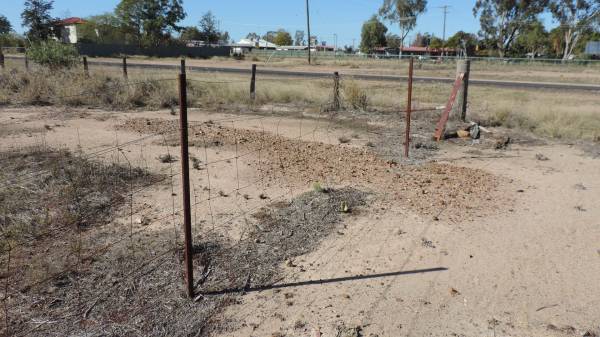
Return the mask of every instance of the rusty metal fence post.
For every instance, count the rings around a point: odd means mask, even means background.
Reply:
[[[193,260],[192,251],[193,245],[192,241],[191,218],[190,184],[189,167],[188,136],[187,101],[187,81],[185,71],[185,61],[182,59],[182,67],[179,76],[179,93],[180,115],[180,136],[181,156],[182,178],[183,205],[184,225],[184,256],[185,266],[186,288],[187,295],[191,298],[194,296],[193,273]]]
[[[462,122],[466,121],[466,117],[468,101],[468,88],[469,84],[470,64],[470,60],[457,60],[457,78],[460,74],[464,74],[462,83],[458,97],[459,102],[458,105],[458,109],[460,109],[460,118]]]
[[[125,57],[123,57],[122,61],[122,65],[123,75],[124,79],[128,79],[127,61],[127,58]]]
[[[257,67],[256,64],[252,64],[252,69],[250,87],[250,97],[252,101],[255,101],[256,97],[256,83],[255,85],[256,79],[256,71]]]
[[[408,92],[406,114],[406,118],[405,141],[405,149],[404,153],[406,158],[409,158],[410,136],[411,121],[412,105],[412,93],[413,79],[414,59],[411,57],[409,60],[408,86]]]
[[[340,77],[338,72],[334,72],[334,76],[333,99],[333,109],[336,111],[340,110],[341,106],[340,95]]]
[[[86,77],[89,77],[89,70],[87,58],[85,55],[83,58],[83,63],[84,73]]]

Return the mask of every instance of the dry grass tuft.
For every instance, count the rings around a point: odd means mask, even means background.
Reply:
[[[345,100],[349,103],[352,108],[360,110],[366,110],[369,104],[369,100],[366,92],[354,81],[346,81],[343,86],[343,92]]]
[[[123,199],[122,193],[134,183],[138,184],[155,178],[139,168],[129,168],[114,164],[95,163],[74,155],[65,150],[54,150],[37,147],[0,153],[0,177],[4,186],[0,191],[0,208],[3,215],[0,219],[0,225],[3,229],[4,234],[3,238],[8,240],[35,239],[47,236],[56,227],[61,227],[62,234],[77,226],[86,227],[108,220]]]

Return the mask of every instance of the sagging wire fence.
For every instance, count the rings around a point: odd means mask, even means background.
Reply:
[[[364,115],[352,115],[343,122],[338,114],[347,100],[340,92],[341,75],[334,73],[331,100],[313,117],[300,116],[292,127],[285,116],[273,112],[258,116],[240,116],[202,121],[188,121],[186,88],[191,83],[241,83],[236,81],[187,80],[183,60],[180,73],[177,81],[179,89],[179,118],[165,121],[132,121],[125,141],[121,141],[116,131],[114,145],[106,146],[79,143],[75,152],[53,148],[46,142],[27,153],[23,149],[5,153],[3,160],[15,173],[2,175],[0,185],[4,192],[0,229],[3,290],[4,335],[15,335],[77,333],[85,335],[112,332],[146,334],[156,322],[133,324],[136,328],[122,326],[158,311],[148,298],[164,291],[159,303],[172,308],[174,312],[190,310],[183,294],[197,302],[210,297],[252,288],[269,287],[281,281],[276,271],[278,265],[290,258],[308,252],[294,243],[297,235],[318,242],[321,232],[313,227],[298,228],[302,235],[284,227],[277,241],[248,224],[255,219],[269,223],[276,220],[263,214],[276,205],[290,210],[286,216],[312,221],[304,208],[295,208],[302,184],[313,182],[341,186],[349,184],[356,175],[357,165],[348,165],[340,156],[340,167],[329,166],[319,175],[312,169],[349,141],[335,135],[339,123],[360,125],[362,140],[368,148],[381,134],[381,128],[372,126]],[[398,152],[376,156],[361,150],[352,150],[338,155],[374,158],[399,158]],[[199,329],[209,321],[211,301],[205,300],[194,312],[202,311]],[[363,196],[349,195],[333,201],[349,207],[359,206]],[[248,96],[254,101],[258,89],[256,67],[253,67]],[[123,84],[104,87],[105,93],[145,84],[129,80]],[[158,155],[159,166],[149,165],[147,152],[154,156],[164,148],[168,153]],[[410,123],[410,114],[420,109],[412,109],[410,85],[405,119]],[[265,254],[262,239],[273,245],[277,253]],[[21,203],[7,198],[15,195],[37,200]],[[318,143],[326,143],[325,153],[313,150]],[[330,262],[337,254],[331,245],[327,250]],[[170,150],[178,146],[181,151],[179,160]],[[411,141],[407,123],[406,150]],[[79,97],[98,93],[81,91]],[[402,139],[402,128],[393,136]],[[327,174],[340,175],[341,179],[330,178]],[[131,130],[144,135],[134,138]],[[181,163],[181,169],[174,168],[177,161]],[[132,154],[139,145],[139,155]],[[332,216],[330,211],[322,219]]]

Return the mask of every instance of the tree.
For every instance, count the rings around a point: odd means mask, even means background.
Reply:
[[[306,45],[305,36],[305,32],[301,30],[298,30],[295,32],[294,45],[299,46],[304,46]]]
[[[422,33],[417,33],[414,40],[411,45],[411,46],[416,47],[425,47],[429,46],[432,37],[429,33],[421,34]]]
[[[5,47],[25,47],[26,43],[25,39],[21,36],[13,32],[11,32],[4,34],[0,34],[0,46]]]
[[[446,43],[446,47],[455,49],[460,53],[457,53],[466,57],[473,55],[478,44],[478,40],[476,35],[462,31],[459,31],[449,38]]]
[[[392,48],[400,48],[401,46],[401,41],[400,36],[399,36],[396,34],[390,33],[386,35],[386,43],[387,47]]]
[[[257,33],[253,32],[251,33],[250,33],[246,36],[246,40],[247,39],[254,41],[258,41],[260,38],[260,37]]]
[[[551,0],[549,8],[555,19],[560,23],[564,36],[563,40],[564,46],[562,58],[566,60],[571,58],[576,47],[584,32],[591,26],[598,26],[600,22],[600,2],[597,0]]]
[[[12,30],[12,26],[10,22],[6,17],[7,16],[0,15],[0,35],[2,35],[10,33]]]
[[[564,52],[564,36],[563,31],[560,26],[553,29],[549,32],[549,42],[550,50],[555,57],[562,57]]]
[[[184,27],[181,32],[179,39],[185,41],[195,41],[202,40],[202,34],[199,29],[195,26],[187,26],[189,27]]]
[[[181,31],[182,27],[178,26],[178,22],[184,19],[186,15],[182,5],[182,0],[121,0],[115,10],[115,14],[121,21],[126,31],[134,36],[140,45],[151,46],[157,46],[170,40],[172,33]]]
[[[366,21],[362,26],[361,39],[360,50],[364,53],[370,53],[374,48],[386,46],[386,34],[388,30],[386,26],[377,18],[377,16],[373,15],[370,20]]]
[[[217,20],[211,11],[207,11],[200,19],[199,26],[201,34],[201,40],[205,41],[205,42],[210,44],[214,44],[218,43],[221,36],[221,34],[218,29],[217,24]]]
[[[427,0],[385,0],[381,8],[380,8],[379,13],[384,19],[394,23],[398,23],[401,30],[400,38],[401,40],[401,46],[404,46],[404,41],[409,33],[416,25],[418,16],[425,12],[427,4]]]
[[[121,22],[112,12],[93,16],[91,16],[85,19],[85,23],[82,24],[77,28],[78,40],[82,42],[93,43],[127,43],[127,34],[123,31]]]
[[[222,44],[228,44],[230,41],[230,36],[228,32],[226,30],[225,32],[221,32],[219,38],[219,43]]]
[[[474,16],[480,15],[481,28],[480,33],[481,37],[492,42],[495,46],[500,56],[504,57],[511,47],[519,33],[525,27],[534,22],[539,14],[543,12],[547,5],[548,0],[477,0],[473,9]]]
[[[277,45],[280,46],[287,46],[292,45],[293,41],[291,36],[289,32],[288,32],[283,29],[279,29],[276,34],[272,42]]]
[[[271,43],[274,43],[275,38],[277,34],[277,32],[275,31],[269,31],[264,35],[263,35],[262,39],[267,41]]]
[[[441,39],[437,37],[432,37],[428,46],[430,48],[434,49],[438,49],[442,48],[444,44],[442,40],[443,39]]]
[[[51,17],[50,12],[53,8],[53,0],[27,0],[25,3],[25,8],[21,15],[24,27],[30,28],[26,34],[30,40],[35,41],[46,40],[53,35],[53,22],[56,20]]]
[[[546,30],[543,24],[540,20],[537,20],[526,27],[517,38],[514,44],[513,50],[520,55],[525,54],[532,54],[533,57],[544,52],[548,47],[550,43],[549,33]]]

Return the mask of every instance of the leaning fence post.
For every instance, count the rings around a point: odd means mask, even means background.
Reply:
[[[459,95],[459,101],[458,108],[462,110],[460,110],[460,118],[463,123],[466,119],[467,108],[468,98],[468,91],[470,68],[470,60],[457,60],[457,78],[461,73],[464,74],[462,83]]]
[[[412,95],[413,75],[414,59],[411,57],[409,60],[408,86],[407,108],[406,109],[406,118],[405,141],[405,157],[409,159],[410,135],[411,122],[412,104]]]
[[[5,68],[5,58],[3,53],[1,49],[0,52],[0,66],[3,71]]]
[[[336,112],[337,111],[341,108],[340,95],[340,77],[338,72],[334,72],[334,86],[333,91],[334,89],[333,96],[333,108]]]
[[[182,71],[179,75],[179,95],[180,117],[180,137],[181,155],[182,177],[183,206],[184,218],[184,258],[185,264],[186,286],[187,293],[190,298],[194,296],[193,275],[192,237],[191,224],[190,182],[189,171],[188,136],[187,103],[187,83],[184,64],[182,59]]]
[[[252,64],[252,70],[250,86],[250,99],[254,101],[256,97],[256,84],[255,86],[256,78],[256,64]]]
[[[124,79],[128,79],[127,62],[127,58],[125,57],[123,57],[122,62],[123,75]]]
[[[83,63],[84,73],[86,77],[89,77],[89,70],[87,58],[86,56],[83,56]]]
[[[29,71],[29,61],[26,53],[25,55],[24,62],[25,66],[25,70],[28,71]]]

